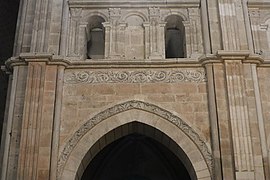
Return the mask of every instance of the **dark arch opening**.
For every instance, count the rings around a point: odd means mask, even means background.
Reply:
[[[102,24],[102,23],[106,21],[101,17],[99,16],[93,16],[89,18],[89,23],[88,25],[90,30],[87,36],[87,58],[92,59],[102,59],[104,58],[105,44],[105,39],[104,28]]]
[[[182,179],[187,180],[196,179],[191,169],[188,170],[181,160],[167,147],[153,138],[142,134],[133,129],[141,126],[148,126],[141,123],[135,123],[129,123],[129,128],[132,124],[132,133],[124,136],[106,146],[93,158],[86,168],[82,176],[81,180],[151,180],[177,180]],[[192,168],[188,164],[188,168]],[[190,171],[193,175],[189,175]],[[164,134],[160,137],[167,138],[163,137]],[[171,143],[176,143],[172,141]],[[149,126],[150,128],[155,129]]]
[[[185,30],[183,25],[182,18],[176,15],[171,15],[166,20],[165,44],[165,50],[166,58],[184,58],[186,55],[186,50],[185,45],[186,47],[185,38]]]

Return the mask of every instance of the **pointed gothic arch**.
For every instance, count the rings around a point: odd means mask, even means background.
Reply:
[[[77,179],[85,180],[92,179],[107,180],[109,175],[109,179],[125,179],[130,180],[134,178],[145,179],[156,179],[154,180],[165,179],[170,180],[175,179],[180,180],[178,179],[192,180],[197,179],[193,166],[181,148],[165,134],[159,130],[153,127],[138,121],[132,121],[134,122],[127,123],[116,128],[104,135],[92,146],[84,157],[85,161],[81,163],[76,175]]]
[[[78,179],[78,174],[82,174],[83,172],[78,173],[78,171],[82,171],[83,168],[79,168],[85,163],[90,161],[86,155],[96,142],[109,132],[125,124],[137,121],[155,128],[167,135],[172,140],[181,148],[192,165],[194,169],[197,179],[208,178],[206,179],[211,179],[212,175],[212,155],[207,145],[197,133],[187,124],[183,120],[166,110],[154,105],[140,101],[129,101],[114,106],[99,113],[84,124],[78,129],[68,141],[63,149],[58,161],[58,179]],[[99,148],[96,153],[100,151]],[[95,152],[91,153],[95,155]]]

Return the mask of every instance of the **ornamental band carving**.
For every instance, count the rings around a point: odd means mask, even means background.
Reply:
[[[64,82],[67,84],[88,83],[93,83],[91,84],[100,83],[160,83],[170,83],[189,82],[198,83],[207,81],[206,80],[205,70],[201,69],[202,70],[186,70],[164,71],[155,71],[151,70],[133,71],[82,71],[70,72],[66,73]]]
[[[167,120],[175,125],[180,129],[197,145],[206,161],[208,167],[213,177],[213,170],[212,172],[213,164],[213,160],[212,155],[209,149],[205,143],[195,131],[187,124],[181,119],[168,111],[157,106],[152,104],[134,100],[130,101],[116,105],[103,111],[99,113],[89,120],[78,129],[69,140],[65,146],[58,160],[58,172],[57,179],[59,179],[63,171],[66,162],[72,151],[83,136],[98,123],[112,116],[120,113],[126,111],[133,109],[143,110],[152,113],[161,117]]]

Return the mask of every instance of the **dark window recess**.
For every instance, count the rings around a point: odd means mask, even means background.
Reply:
[[[174,15],[170,16],[166,19],[167,25],[166,23],[165,42],[165,50],[166,58],[182,58],[186,57],[185,38],[185,30],[182,21],[183,21],[181,17]]]
[[[92,16],[89,20],[89,25],[90,29],[87,36],[87,58],[92,59],[103,59],[104,57],[105,43],[104,28],[102,24],[105,20],[101,17],[97,16]]]

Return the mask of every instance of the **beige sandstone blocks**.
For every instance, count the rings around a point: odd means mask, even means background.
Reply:
[[[75,119],[80,125],[91,117],[92,117],[98,112],[106,109],[114,104],[116,104],[130,100],[141,100],[145,102],[149,102],[162,107],[177,114],[184,119],[187,119],[185,121],[196,129],[199,129],[205,138],[209,140],[209,119],[207,103],[204,99],[207,99],[206,88],[205,82],[198,82],[160,83],[115,83],[106,82],[102,83],[81,83],[71,84],[66,81],[64,88],[63,98],[62,123],[61,127],[63,136],[68,137],[70,132],[74,132],[78,126],[73,124]],[[66,74],[70,74],[72,71],[68,70]],[[196,71],[196,69],[191,69],[191,71]]]
[[[153,1],[139,0],[127,2],[123,0],[86,1],[36,0],[35,3],[29,0],[27,5],[23,3],[20,11],[23,15],[18,22],[18,36],[16,42],[15,57],[6,63],[13,72],[13,76],[9,106],[6,122],[6,129],[2,179],[37,179],[41,180],[80,179],[86,167],[103,148],[122,137],[135,132],[149,136],[165,146],[183,161],[193,180],[213,179],[218,180],[260,180],[269,179],[270,119],[270,95],[269,44],[266,39],[270,38],[269,2],[244,2],[228,0],[210,1],[167,1],[159,0]],[[177,48],[178,56],[169,57],[169,51]],[[179,34],[173,38],[168,38],[170,33]],[[179,41],[170,44],[177,36]],[[48,9],[43,9],[44,3]],[[97,46],[102,48],[92,49]]]

